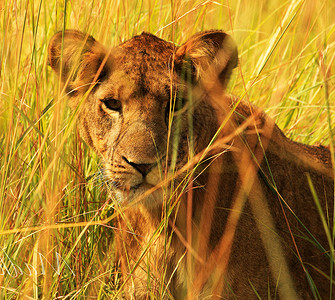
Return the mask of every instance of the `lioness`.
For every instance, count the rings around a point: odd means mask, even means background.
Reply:
[[[259,109],[224,93],[229,78],[238,61],[237,47],[231,37],[222,31],[209,31],[196,34],[180,47],[145,32],[108,51],[92,37],[77,31],[68,30],[53,36],[48,49],[50,66],[61,78],[70,97],[70,106],[79,108],[78,121],[82,138],[103,158],[105,174],[115,200],[115,208],[119,213],[117,224],[120,230],[115,233],[123,279],[117,297],[144,299],[206,299],[210,298],[239,299],[269,298],[292,299],[329,299],[334,291],[332,228],[333,224],[334,176],[330,151],[325,147],[309,146],[290,141],[269,117]]]

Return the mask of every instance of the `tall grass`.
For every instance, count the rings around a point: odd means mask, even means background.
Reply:
[[[119,278],[113,244],[113,212],[110,199],[101,175],[98,156],[81,141],[59,81],[47,65],[47,44],[52,35],[63,28],[73,28],[87,32],[106,45],[113,46],[143,31],[147,31],[178,44],[185,42],[192,34],[203,30],[216,28],[225,30],[233,36],[239,47],[240,63],[231,80],[227,90],[265,109],[287,135],[294,140],[310,144],[319,143],[330,145],[334,154],[335,80],[333,63],[335,55],[335,4],[333,0],[280,1],[276,0],[266,1],[180,1],[154,0],[87,1],[5,0],[0,3],[0,229],[0,299],[82,299],[86,297],[94,299],[109,299],[118,294]]]

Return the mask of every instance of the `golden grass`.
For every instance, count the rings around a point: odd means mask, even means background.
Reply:
[[[82,299],[90,296],[96,299],[109,299],[115,295],[119,277],[114,265],[114,258],[111,204],[100,175],[98,158],[81,140],[72,118],[59,82],[47,65],[47,44],[52,35],[63,28],[73,28],[88,32],[104,44],[113,46],[143,31],[155,33],[160,37],[181,44],[198,31],[216,28],[225,30],[233,36],[239,46],[240,63],[228,87],[229,91],[263,108],[272,116],[287,135],[297,141],[311,144],[318,143],[330,145],[334,155],[335,80],[333,63],[335,55],[335,4],[333,0],[280,1],[276,0],[264,1],[174,1],[160,0],[134,1],[130,0],[108,1],[69,1],[3,0],[0,4],[0,236],[0,299]]]

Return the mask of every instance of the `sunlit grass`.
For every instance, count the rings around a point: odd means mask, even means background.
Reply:
[[[118,295],[119,277],[118,270],[114,264],[113,229],[114,212],[100,170],[99,158],[81,140],[58,78],[51,71],[47,64],[47,44],[54,33],[65,28],[78,29],[89,33],[102,43],[113,46],[143,31],[155,33],[160,37],[181,44],[198,31],[216,28],[225,30],[234,37],[239,47],[240,62],[228,87],[230,92],[261,107],[272,116],[287,135],[294,140],[310,144],[319,143],[330,145],[333,153],[335,104],[334,69],[333,65],[335,54],[335,2],[331,0],[305,1],[157,1],[34,1],[14,1],[6,0],[0,3],[0,224],[0,299],[29,298],[48,298],[81,299],[85,296],[97,299],[109,299]],[[165,223],[156,232],[163,232]],[[161,295],[166,294],[166,290],[162,287]]]

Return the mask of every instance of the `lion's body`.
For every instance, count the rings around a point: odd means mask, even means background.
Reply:
[[[49,45],[49,62],[55,71],[62,74],[72,95],[72,106],[77,106],[92,82],[99,82],[82,102],[78,120],[82,137],[103,157],[106,177],[112,184],[115,196],[123,208],[116,223],[120,230],[115,233],[124,283],[120,295],[137,299],[149,297],[184,299],[224,298],[252,299],[256,296],[287,299],[299,298],[303,299],[314,298],[311,286],[306,277],[308,271],[322,299],[329,297],[330,291],[330,248],[315,200],[320,203],[328,228],[333,227],[334,178],[330,151],[324,147],[308,146],[289,141],[269,117],[256,108],[221,93],[237,60],[237,52],[230,38],[222,32],[214,31],[197,35],[179,48],[148,33],[137,36],[109,52],[93,39],[75,31],[68,31],[64,39],[63,64],[60,66],[61,34],[55,36]],[[207,148],[221,124],[225,124],[211,147]],[[181,101],[173,109],[174,95]],[[75,53],[80,62],[74,60]]]

